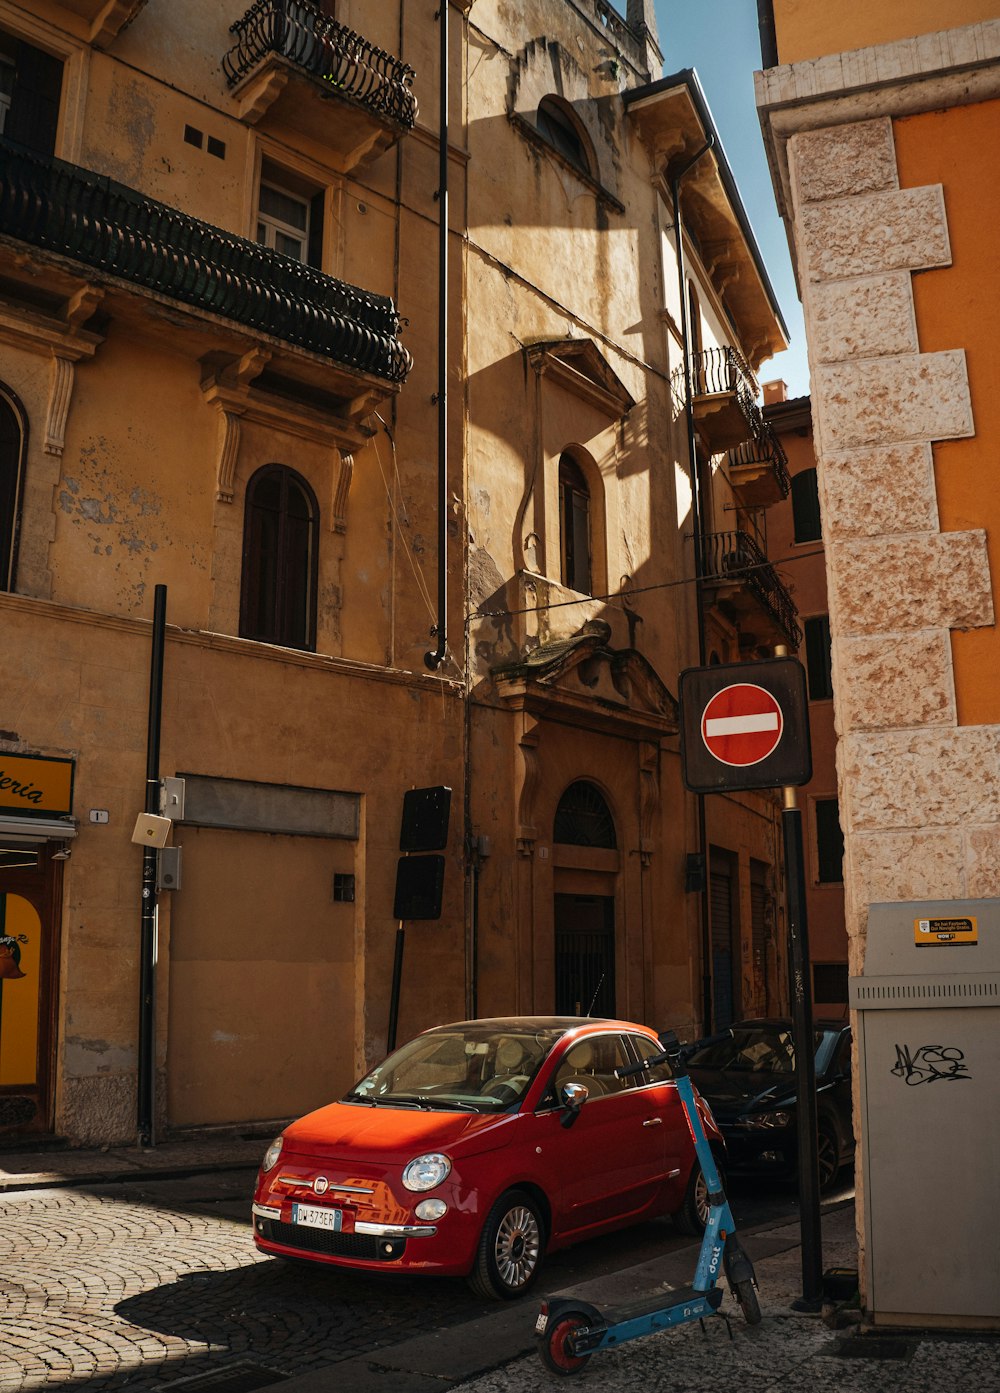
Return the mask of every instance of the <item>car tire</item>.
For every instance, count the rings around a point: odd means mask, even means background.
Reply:
[[[477,1295],[486,1299],[514,1300],[520,1297],[532,1288],[542,1266],[545,1238],[543,1221],[537,1204],[526,1192],[511,1190],[502,1195],[490,1211],[481,1234],[474,1265],[468,1279],[469,1285]]]
[[[700,1237],[704,1230],[708,1215],[708,1191],[699,1165],[696,1160],[688,1181],[683,1202],[679,1210],[672,1216],[675,1227],[682,1233]],[[721,1189],[725,1190],[725,1176],[721,1160],[717,1153],[713,1151],[713,1155],[720,1177]]]

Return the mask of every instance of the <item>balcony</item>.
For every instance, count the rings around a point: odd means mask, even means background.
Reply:
[[[750,534],[743,531],[706,534],[699,539],[699,568],[704,590],[740,630],[743,640],[750,646],[771,646],[781,642],[796,650],[802,642],[802,632],[798,623],[797,610],[788,591],[762,549]]]
[[[345,392],[360,396],[359,375],[395,385],[404,381],[412,360],[398,338],[400,322],[391,300],[348,285],[301,263],[191,217],[112,180],[51,157],[40,156],[0,138],[0,235],[168,300],[319,357],[346,371]]]
[[[788,496],[791,484],[785,452],[770,424],[761,418],[760,426],[749,439],[728,452],[729,478],[742,506],[749,508],[765,507],[780,501]]]
[[[742,355],[733,347],[708,349],[692,355],[691,369],[692,385],[692,405],[696,428],[708,453],[713,455],[734,449],[758,433],[763,428],[763,419],[755,399],[756,394],[752,372]]]
[[[321,143],[345,173],[375,158],[412,128],[416,115],[412,68],[324,14],[308,0],[257,0],[230,29],[237,41],[221,60],[226,79],[239,103],[240,116],[252,124],[283,127]]]
[[[132,22],[149,0],[59,0],[62,8],[83,19],[89,27],[89,40],[95,47],[106,48],[128,24]]]

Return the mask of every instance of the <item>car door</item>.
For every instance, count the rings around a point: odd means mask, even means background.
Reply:
[[[665,1061],[633,1077],[633,1086],[641,1090],[649,1116],[659,1118],[662,1141],[662,1163],[661,1180],[665,1183],[682,1175],[686,1178],[693,1160],[693,1142],[670,1065]],[[629,1034],[626,1039],[638,1062],[660,1051],[659,1044],[643,1035]]]
[[[632,1086],[631,1081],[616,1079],[614,1071],[633,1062],[620,1032],[588,1036],[572,1045],[554,1065],[551,1083],[536,1114],[537,1146],[553,1185],[549,1193],[555,1195],[553,1222],[556,1237],[636,1218],[656,1203],[664,1167],[664,1128],[650,1091]],[[571,1127],[564,1127],[560,1089],[569,1081],[588,1087],[588,1097]]]

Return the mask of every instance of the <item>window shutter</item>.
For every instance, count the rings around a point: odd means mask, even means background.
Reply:
[[[308,264],[317,269],[322,269],[324,222],[325,191],[320,191],[311,198],[310,203],[307,257]]]
[[[844,838],[839,819],[839,803],[837,799],[816,800],[814,805],[817,837],[817,878],[820,883],[841,883],[843,879]]]
[[[816,469],[808,469],[794,476],[792,480],[792,498],[794,533],[794,542],[799,543],[821,539],[822,533]]]
[[[833,694],[832,686],[831,641],[828,614],[805,619],[804,623],[809,700],[813,701],[829,699]]]
[[[7,138],[41,154],[53,154],[55,150],[61,92],[63,66],[62,61],[22,41],[18,46],[14,84],[5,133]]]

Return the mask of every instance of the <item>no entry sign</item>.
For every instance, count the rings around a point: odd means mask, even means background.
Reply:
[[[755,662],[688,669],[680,677],[681,747],[684,783],[692,791],[704,793],[761,789],[804,784],[812,777],[805,672],[797,659],[778,658]]]
[[[702,737],[710,754],[725,764],[742,767],[758,763],[774,752],[781,738],[784,722],[781,706],[772,694],[756,684],[743,682],[729,685],[712,697],[702,714],[701,729]]]

